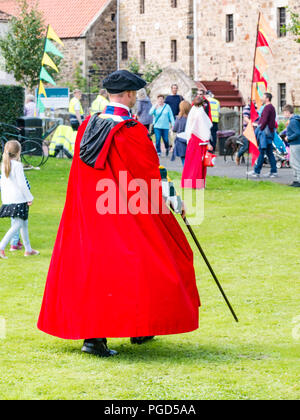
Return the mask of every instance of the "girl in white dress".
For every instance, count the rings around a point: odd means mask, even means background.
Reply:
[[[1,178],[1,190],[2,206],[0,209],[0,218],[13,218],[14,222],[12,226],[6,234],[0,243],[0,259],[7,259],[5,253],[5,249],[16,232],[20,231],[25,247],[25,257],[37,255],[40,253],[39,252],[31,248],[28,231],[28,222],[29,208],[32,204],[34,198],[31,193],[26,182],[22,164],[20,160],[21,152],[21,144],[17,141],[8,141],[5,146],[1,168],[2,175]]]

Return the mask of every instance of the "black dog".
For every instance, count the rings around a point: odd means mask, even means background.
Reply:
[[[232,136],[227,139],[225,143],[225,151],[224,160],[227,161],[226,157],[230,155],[233,162],[234,158],[235,152],[236,154],[243,143],[243,135],[239,135],[241,136]]]

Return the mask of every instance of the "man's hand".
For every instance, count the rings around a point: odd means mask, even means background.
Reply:
[[[208,149],[209,151],[213,151],[213,146],[210,144],[208,144]]]

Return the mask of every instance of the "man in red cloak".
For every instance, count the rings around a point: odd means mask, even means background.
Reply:
[[[147,85],[143,79],[123,69],[108,76],[103,83],[110,95],[110,103],[101,115],[96,114],[84,122],[79,129],[69,181],[66,200],[49,270],[38,326],[45,333],[65,339],[84,340],[83,352],[103,357],[113,356],[117,353],[107,347],[107,337],[131,337],[131,343],[142,344],[157,335],[186,333],[197,329],[200,301],[196,285],[192,251],[176,219],[167,207],[162,197],[161,177],[157,153],[145,127],[131,118],[130,109],[136,102],[136,91]]]

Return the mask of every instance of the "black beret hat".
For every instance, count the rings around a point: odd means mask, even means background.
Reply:
[[[147,84],[145,80],[138,76],[126,70],[118,70],[111,74],[106,77],[103,81],[103,86],[109,93],[114,94],[120,93],[126,91],[136,91],[142,89]]]

